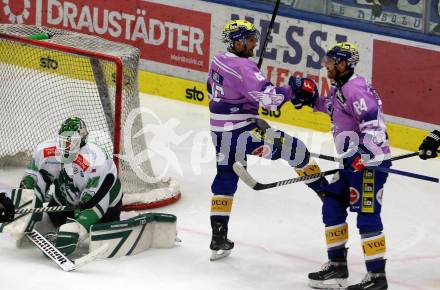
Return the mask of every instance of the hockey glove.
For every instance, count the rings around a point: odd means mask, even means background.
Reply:
[[[314,81],[307,78],[294,77],[290,77],[288,83],[294,93],[294,97],[291,101],[293,105],[294,105],[296,109],[301,109],[305,105],[309,106],[313,108],[317,97],[319,96],[317,87]]]
[[[15,208],[13,202],[7,197],[6,196],[4,192],[0,192],[0,223],[6,222],[10,222],[14,219],[15,213]]]
[[[67,256],[72,254],[76,249],[78,242],[84,240],[87,236],[87,230],[79,223],[77,221],[68,219],[68,222],[60,227],[57,234],[55,245],[63,254]]]
[[[356,153],[349,157],[344,158],[343,161],[344,169],[349,171],[356,172],[362,170],[366,165],[366,161],[374,158],[374,155],[363,145],[359,145],[358,149]],[[363,158],[368,157],[365,159]]]
[[[429,134],[423,141],[419,148],[419,157],[424,160],[437,157],[437,151],[440,146],[440,132],[436,130],[435,130]]]

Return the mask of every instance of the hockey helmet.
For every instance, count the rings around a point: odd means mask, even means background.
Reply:
[[[85,145],[87,141],[88,131],[84,121],[78,117],[70,117],[63,122],[59,130],[58,135],[58,141],[57,152],[60,159],[62,163],[70,163],[74,161],[78,154],[81,147]]]
[[[342,43],[338,43],[329,49],[326,54],[326,58],[328,59],[332,59],[336,62],[334,63],[337,64],[342,61],[345,60],[347,63],[348,68],[353,69],[354,69],[357,64],[359,61],[359,53],[355,45],[351,43],[345,42],[340,42]]]
[[[224,28],[222,34],[223,42],[227,44],[229,49],[233,49],[235,41],[244,41],[250,37],[255,36],[258,40],[260,36],[259,32],[257,30],[254,25],[250,22],[245,20],[234,20],[227,23]]]

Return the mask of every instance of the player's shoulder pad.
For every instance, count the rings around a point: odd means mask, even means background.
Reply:
[[[110,157],[107,151],[101,146],[93,142],[89,142],[82,146],[79,152],[85,155],[91,155],[96,156],[96,158],[110,159]]]
[[[226,61],[228,66],[242,73],[249,71],[259,71],[257,64],[252,60],[248,58],[236,56],[232,53],[228,52],[225,53],[224,54],[224,58]]]
[[[346,100],[351,101],[355,100],[364,95],[365,95],[365,93],[368,89],[367,84],[367,80],[363,77],[356,74],[352,74],[354,75],[349,79],[347,83],[343,85],[342,89],[341,89],[344,96]]]
[[[104,148],[92,142],[88,142],[87,144],[81,147],[79,154],[77,158],[74,162],[84,170],[82,171],[88,171],[89,169],[96,172],[104,170],[105,171],[110,168],[114,167],[113,159],[111,159],[110,155],[106,152]]]
[[[52,157],[55,157],[56,153],[57,143],[57,139],[55,138],[43,142],[37,145],[35,150],[34,157],[34,158],[39,159],[44,159]]]

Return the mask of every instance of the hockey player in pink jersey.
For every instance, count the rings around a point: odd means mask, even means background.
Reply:
[[[253,57],[259,34],[252,23],[242,20],[235,20],[227,23],[223,31],[223,40],[227,45],[227,52],[217,54],[212,58],[207,85],[210,99],[210,122],[213,142],[216,148],[217,158],[217,172],[211,187],[213,193],[211,211],[212,240],[209,248],[213,251],[211,261],[227,256],[235,244],[227,238],[229,217],[232,207],[233,196],[237,189],[238,177],[232,169],[234,162],[246,163],[246,155],[253,155],[274,160],[281,158],[287,161],[296,171],[300,175],[308,175],[320,172],[319,168],[311,158],[307,149],[303,142],[280,131],[272,129],[265,121],[259,119],[258,111],[260,106],[268,110],[274,111],[293,98],[294,91],[290,86],[276,87],[265,78],[255,63],[248,58]],[[317,180],[312,180],[307,184],[319,194],[320,183],[326,183],[325,177]]]
[[[363,169],[367,163],[387,167],[391,167],[389,142],[384,121],[381,101],[376,91],[365,78],[354,73],[355,67],[359,60],[359,54],[357,48],[352,43],[338,43],[327,51],[325,62],[328,78],[335,80],[329,95],[320,97],[316,94],[312,96],[306,91],[302,94],[297,92],[293,101],[297,108],[307,105],[313,107],[315,111],[324,112],[330,116],[332,124],[332,130],[337,151],[343,158],[343,168],[334,177],[332,182],[327,186],[322,210],[325,229],[328,256],[329,260],[320,271],[309,274],[310,286],[314,288],[325,289],[345,289],[346,280],[348,276],[346,243],[348,239],[347,208],[357,213],[357,226],[361,237],[366,267],[368,272],[363,281],[347,288],[352,290],[361,289],[379,290],[388,288],[385,273],[385,254],[386,248],[381,217],[381,211],[383,190],[388,174],[370,169]]]

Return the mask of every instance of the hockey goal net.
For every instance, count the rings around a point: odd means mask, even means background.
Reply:
[[[180,195],[178,184],[171,178],[155,178],[149,159],[146,155],[147,147],[144,136],[135,136],[142,128],[142,114],[137,114],[139,107],[138,82],[137,77],[139,58],[139,51],[134,47],[105,40],[98,37],[62,30],[36,26],[0,24],[0,167],[12,163],[24,164],[30,160],[36,145],[48,139],[55,137],[62,122],[70,116],[78,116],[85,121],[89,131],[89,140],[102,146],[108,153],[113,155],[123,187],[125,210],[144,209],[166,205],[179,199]]]

